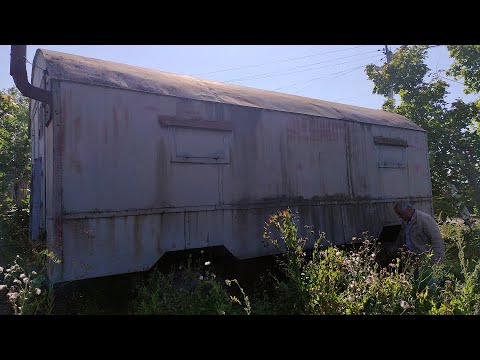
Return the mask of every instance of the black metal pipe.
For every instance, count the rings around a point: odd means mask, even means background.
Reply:
[[[26,66],[26,45],[11,45],[10,74],[12,76],[16,86],[24,96],[46,103],[49,103],[50,97],[50,92],[46,90],[33,86],[28,80]]]

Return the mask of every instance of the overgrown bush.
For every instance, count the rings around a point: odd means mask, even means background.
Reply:
[[[48,314],[52,313],[54,301],[54,292],[47,278],[48,261],[59,262],[57,258],[46,249],[44,234],[36,241],[32,242],[29,238],[28,230],[29,218],[29,197],[17,203],[11,199],[7,199],[0,208],[0,248],[3,260],[8,265],[0,269],[0,300],[6,298],[14,313],[19,315]]]
[[[29,236],[29,197],[17,203],[8,197],[1,206],[0,204],[0,249],[3,262],[11,264],[15,260],[17,255],[19,255],[23,258],[27,257],[31,247]]]
[[[181,265],[174,267],[166,274],[158,270],[154,270],[147,279],[138,289],[138,294],[132,306],[132,314],[177,315],[215,315],[250,314],[250,301],[236,280],[229,280],[221,281],[213,272],[209,270],[210,262],[206,262],[203,267],[199,264],[194,266],[190,257],[186,265]],[[244,295],[240,297],[230,295],[227,288],[234,282]]]
[[[471,259],[472,261],[468,262],[468,270],[473,271],[475,264],[475,259],[480,259],[480,221],[474,220],[467,224],[463,219],[450,219],[448,218],[444,221],[439,221],[440,230],[445,241],[446,249],[446,256],[450,267],[448,270],[458,277],[462,277],[462,269],[459,257],[460,249],[462,249],[463,255],[462,256],[466,259]]]
[[[38,275],[34,270],[27,272],[18,264],[16,259],[13,265],[5,269],[0,267],[0,273],[4,273],[3,280],[4,284],[0,285],[0,291],[6,295],[9,302],[12,306],[15,315],[20,315],[22,314],[29,315],[44,313],[50,314],[53,307],[53,291],[49,290],[45,297],[45,292],[42,293],[44,279],[43,274]]]
[[[375,259],[379,249],[374,239],[365,232],[359,249],[352,251],[345,251],[333,245],[322,249],[320,244],[325,242],[325,234],[319,234],[319,238],[315,241],[311,257],[307,261],[305,246],[309,239],[298,234],[298,217],[289,210],[284,210],[271,215],[264,228],[264,240],[280,249],[284,253],[279,259],[280,265],[286,276],[285,280],[277,282],[277,307],[273,310],[277,313],[302,314],[476,314],[480,305],[478,283],[479,263],[470,271],[464,253],[464,246],[457,240],[458,262],[464,278],[458,278],[448,271],[450,264],[444,263],[430,265],[431,253],[419,258],[408,253],[401,253],[399,257],[386,267],[380,267]],[[311,229],[309,235],[315,234]]]

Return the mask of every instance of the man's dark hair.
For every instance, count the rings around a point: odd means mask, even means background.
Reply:
[[[396,203],[395,202],[394,209],[398,209],[399,211],[403,212],[410,209],[414,209],[413,205],[406,201],[400,201]]]

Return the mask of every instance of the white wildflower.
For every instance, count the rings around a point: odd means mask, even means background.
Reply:
[[[35,288],[35,293],[37,296],[41,294],[41,289],[39,288]]]
[[[3,290],[7,289],[7,285],[0,285],[0,291],[5,291]]]
[[[3,267],[0,267],[0,273],[3,273],[3,269],[4,271]]]
[[[7,295],[10,301],[14,301],[19,297],[19,293],[15,292],[11,293],[8,293]]]
[[[19,278],[22,279],[26,277],[27,276],[23,273],[21,274],[20,274]]]
[[[199,280],[203,280],[204,279],[203,275],[200,275]]]
[[[205,266],[209,266],[211,263],[212,262],[209,261],[205,262]]]
[[[406,310],[411,307],[408,302],[407,302],[403,300],[400,301],[400,307],[401,305],[402,309]]]
[[[26,284],[30,283],[29,282],[29,280],[26,276],[24,279],[23,277],[23,282]]]
[[[34,271],[33,271],[30,273],[34,276],[38,274]]]
[[[354,300],[354,296],[352,295],[348,295],[350,296],[347,296],[346,300],[350,302],[353,302]]]

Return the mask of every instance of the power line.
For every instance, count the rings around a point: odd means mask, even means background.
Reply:
[[[232,79],[223,82],[243,81],[254,80],[266,78],[271,77],[280,76],[298,73],[302,72],[309,71],[336,66],[354,62],[357,61],[366,60],[374,58],[378,56],[377,54],[376,56],[358,59],[341,63],[327,65],[319,67],[315,67],[310,69],[306,69],[298,71],[289,72],[283,73],[277,73],[259,74],[254,76],[236,79]],[[339,60],[337,59],[332,59],[335,60]],[[294,69],[293,67],[292,70]]]
[[[340,77],[357,70],[363,68],[368,65],[370,64],[368,63],[369,64],[364,64],[360,66],[347,70],[346,70],[332,74],[332,75],[341,74],[337,76],[332,78],[332,79],[336,79],[336,78]]]
[[[297,85],[301,85],[317,80],[326,78],[331,75],[334,75],[339,74],[345,72],[350,72],[354,70],[358,69],[367,65],[369,64],[367,64],[351,69],[345,70],[338,72],[330,74],[327,74],[321,77],[310,79],[304,82],[299,82],[285,86],[280,87],[273,90],[273,91],[277,91],[278,90],[283,89]]]
[[[257,67],[266,65],[273,64],[290,61],[307,58],[322,55],[345,51],[359,48],[365,46],[363,45],[359,45],[361,46],[357,46],[344,49],[336,50],[328,52],[322,52],[304,56],[300,57],[291,58],[270,62],[260,64],[248,65],[237,67],[224,69],[215,71],[199,73],[193,74],[189,76],[195,76],[209,74],[217,73],[236,70],[253,67]]]
[[[364,67],[368,65],[368,63],[361,66],[346,70],[331,74],[329,75],[334,75],[342,73],[341,75],[331,78],[332,80],[345,75],[348,73],[349,73]],[[305,82],[296,84],[297,85],[302,85],[318,80],[327,78],[327,76],[323,76],[317,78],[311,79]],[[300,89],[293,93],[296,94],[297,94],[307,88],[308,86]],[[383,60],[383,58],[379,60],[379,61]]]
[[[370,51],[363,53],[356,54],[343,57],[334,59],[324,60],[319,62],[303,65],[293,67],[284,69],[280,70],[282,71],[286,71],[298,69],[320,64],[326,63],[334,61],[341,60],[354,57],[356,56],[368,54],[374,52],[378,51],[376,50],[372,51]],[[258,74],[241,78],[238,78],[225,81],[227,82],[240,81],[254,79],[259,78],[268,77],[271,75],[277,74],[281,74],[282,73],[275,72],[272,72],[268,73]]]

